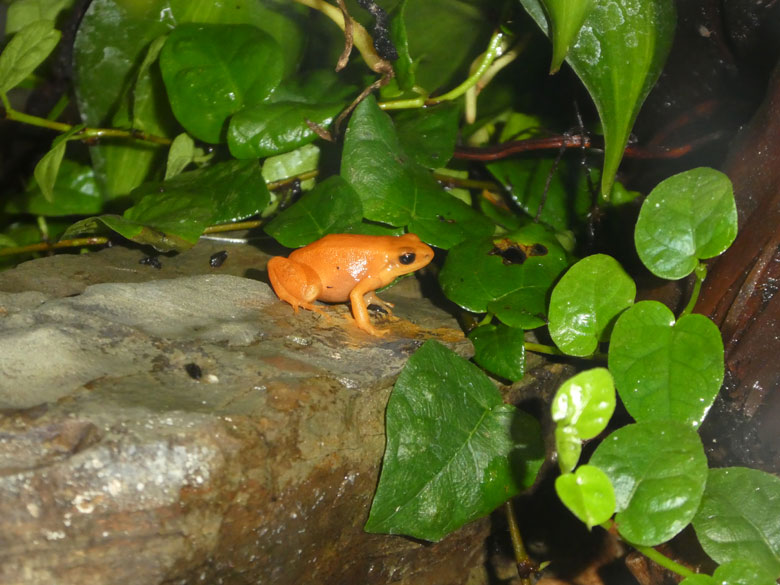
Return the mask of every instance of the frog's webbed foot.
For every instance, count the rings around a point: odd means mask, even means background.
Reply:
[[[392,316],[393,312],[392,311],[394,304],[387,301],[380,299],[373,291],[366,294],[364,298],[367,304],[370,306],[372,305],[378,307],[381,311],[385,312],[388,316]]]

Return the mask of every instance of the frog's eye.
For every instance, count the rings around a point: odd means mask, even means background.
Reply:
[[[408,265],[412,264],[415,260],[416,256],[415,253],[408,252],[403,254],[399,257],[399,262],[404,265]]]

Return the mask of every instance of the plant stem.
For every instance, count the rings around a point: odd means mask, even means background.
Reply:
[[[85,128],[74,136],[74,139],[85,140],[99,138],[119,138],[139,140],[164,145],[171,145],[171,139],[146,133],[138,130],[127,130],[108,128]],[[5,119],[44,128],[64,133],[74,129],[73,125],[27,114],[13,109],[5,94],[0,93],[0,99],[5,110]]]
[[[705,264],[701,262],[699,262],[694,271],[695,277],[695,281],[690,300],[679,316],[678,319],[683,317],[692,313],[698,299],[703,281],[706,279],[707,273],[707,268]]]
[[[479,65],[471,75],[458,86],[445,94],[429,99],[425,105],[431,105],[445,101],[453,100],[466,93],[467,90],[476,85],[489,68],[492,63],[502,54],[502,44],[504,40],[505,34],[497,30],[493,35]]]
[[[0,248],[0,256],[8,256],[18,254],[37,252],[45,252],[63,248],[80,247],[92,245],[103,245],[109,242],[108,237],[88,237],[63,240],[55,243],[41,242],[25,246],[16,247]]]
[[[525,548],[513,508],[512,500],[510,498],[505,505],[505,510],[512,544],[521,584],[524,585],[530,585],[530,574],[537,570],[536,564],[530,559]]]
[[[531,351],[537,353],[560,356],[565,356],[565,354],[557,348],[553,346],[542,344],[535,343],[531,342],[525,342],[524,346],[527,351]]]
[[[628,543],[638,551],[659,565],[686,578],[697,574],[696,573],[659,552],[651,547]]]

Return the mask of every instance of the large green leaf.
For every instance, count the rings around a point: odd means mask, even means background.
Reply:
[[[469,240],[451,249],[438,279],[446,296],[464,309],[478,313],[491,311],[507,325],[528,329],[546,324],[546,308],[547,296],[555,280],[568,265],[568,257],[554,235],[539,224],[530,224],[520,230],[501,237],[490,237]]]
[[[358,106],[352,116],[346,132],[342,159],[341,174],[353,187],[361,197],[365,219],[397,226],[407,226],[408,231],[415,233],[424,241],[441,248],[447,249],[467,239],[488,235],[493,232],[493,224],[466,204],[445,192],[433,178],[428,170],[409,158],[401,147],[393,124],[388,115],[380,110],[372,96]]]
[[[345,180],[339,176],[332,176],[319,184],[311,191],[305,194],[291,206],[280,213],[265,227],[265,231],[286,247],[297,248],[308,244],[330,233],[341,233],[362,222],[361,200]]]
[[[674,175],[658,184],[643,203],[635,228],[635,245],[640,258],[647,268],[656,275],[671,280],[683,278],[693,272],[699,261],[719,255],[731,245],[737,235],[737,211],[731,183],[726,175],[712,168],[697,168]]]
[[[601,118],[605,142],[605,156],[601,190],[604,197],[608,197],[634,122],[643,102],[660,74],[673,40],[676,17],[674,0],[593,0],[593,4],[566,59],[585,86],[594,102]],[[539,0],[519,0],[541,29],[549,35],[549,28],[545,12]]]
[[[136,242],[151,245],[161,252],[186,249],[195,244],[207,225],[239,220],[258,213],[266,206],[270,198],[257,161],[229,161],[194,171],[182,173],[166,181],[158,183],[147,183],[134,190],[131,195],[137,201],[135,205],[126,210],[123,216],[107,215],[81,221],[71,226],[63,237],[71,237],[77,234],[94,232],[100,228],[100,223]]]
[[[524,330],[501,324],[486,324],[473,329],[468,335],[469,340],[473,343],[475,352],[474,361],[488,371],[494,374],[514,382],[519,380],[524,376],[525,365]]]
[[[25,193],[11,199],[4,209],[7,213],[25,213],[50,217],[77,215],[88,215],[99,213],[102,209],[103,201],[91,166],[84,165],[68,159],[63,159],[54,184],[52,199],[47,199],[36,183],[32,184]]]
[[[177,27],[170,35],[160,55],[160,68],[173,111],[177,119],[193,136],[207,142],[216,143],[225,141],[228,118],[246,106],[258,104],[268,97],[281,81],[283,72],[282,49],[269,34],[251,25],[221,25],[186,23]]]
[[[496,387],[480,370],[437,342],[428,340],[409,360],[397,381],[387,407],[386,422],[387,444],[379,483],[366,527],[366,531],[403,534],[436,542],[464,524],[487,514],[509,498],[533,483],[544,456],[539,424],[534,418],[504,403]]]
[[[558,347],[567,354],[577,356],[589,356],[597,350],[599,342],[607,339],[617,316],[633,303],[636,292],[636,285],[614,258],[600,253],[583,259],[570,268],[555,286],[550,297],[549,324],[550,335]]]
[[[237,0],[227,3],[204,0],[146,0],[142,2],[129,2],[125,0],[93,0],[81,21],[74,45],[75,88],[80,112],[85,123],[90,126],[108,126],[125,119],[147,132],[171,138],[180,132],[169,106],[158,66],[152,62],[145,71],[142,66],[152,42],[170,31],[176,25],[187,22],[238,24],[252,24],[267,32],[282,46],[285,72],[290,73],[297,67],[305,40],[303,30],[299,25],[301,7],[292,4],[282,5],[272,0]],[[154,171],[161,170],[166,159],[160,148],[144,143],[115,141],[90,148],[99,182],[109,198],[124,195],[144,181],[152,179]]]
[[[699,506],[707,479],[707,461],[699,435],[690,426],[670,421],[630,424],[614,432],[602,442],[591,457],[590,464],[598,467],[606,473],[615,489],[617,515],[615,520],[621,535],[630,542],[641,545],[654,546],[670,539],[681,531],[693,518]]]
[[[16,0],[11,2],[7,9],[5,29],[6,36],[17,32],[26,26],[36,21],[45,20],[53,22],[57,20],[58,15],[64,10],[72,6],[75,0]]]
[[[745,559],[757,565],[760,571],[768,573],[774,579],[780,578],[780,486],[780,478],[759,470],[738,467],[710,469],[706,488],[699,511],[693,521],[693,525],[702,547],[709,556],[720,563]]]
[[[720,333],[714,323],[703,315],[693,314],[682,317],[675,323],[674,314],[664,305],[655,301],[641,301],[621,315],[614,327],[609,348],[609,367],[615,379],[616,386],[627,410],[638,421],[672,419],[697,427],[701,423],[719,391],[724,376],[723,345]]]
[[[414,109],[399,113],[394,119],[400,144],[405,152],[421,165],[428,168],[435,168],[444,167],[449,161],[453,154],[458,131],[458,123],[459,109],[455,104],[447,103],[433,107]]]

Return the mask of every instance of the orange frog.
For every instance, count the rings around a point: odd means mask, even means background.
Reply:
[[[371,335],[384,335],[389,331],[377,329],[371,324],[366,304],[378,305],[391,314],[390,309],[393,305],[378,298],[374,291],[389,284],[397,277],[417,270],[432,262],[434,251],[414,234],[409,233],[399,236],[374,236],[351,234],[330,234],[291,253],[288,258],[274,257],[268,263],[267,268],[271,285],[280,299],[292,305],[295,311],[302,307],[325,315],[324,311],[312,302],[319,300],[332,303],[350,301],[353,315],[358,327]]]

